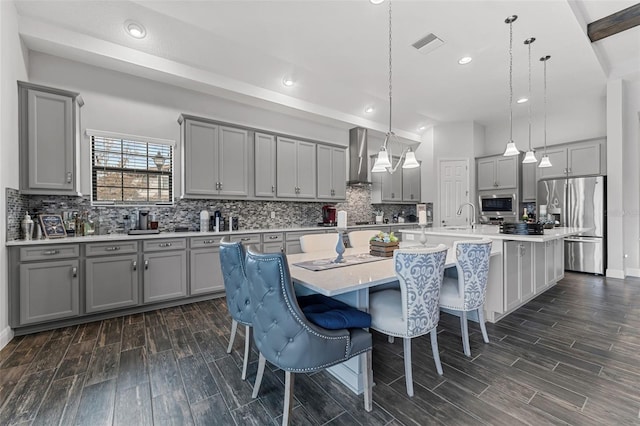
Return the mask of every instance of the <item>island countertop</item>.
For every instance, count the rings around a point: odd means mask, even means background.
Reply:
[[[576,235],[589,231],[589,228],[580,228],[558,227],[549,229],[545,229],[543,235],[532,235],[504,234],[499,232],[499,226],[493,225],[480,225],[473,229],[466,227],[447,227],[425,228],[425,234],[435,236],[445,236],[465,238],[480,238],[484,237],[496,240],[527,241],[528,242],[544,242],[564,238],[569,236]],[[422,232],[419,228],[418,230],[401,230],[402,234],[410,238],[402,238],[406,241],[412,237],[417,241]]]

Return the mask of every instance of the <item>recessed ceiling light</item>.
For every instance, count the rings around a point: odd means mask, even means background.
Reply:
[[[285,77],[283,80],[283,84],[287,87],[292,87],[295,83],[295,81],[290,77]]]
[[[381,4],[384,0],[369,0],[370,2],[371,3],[375,5]]]
[[[146,35],[146,30],[143,25],[137,22],[131,20],[127,20],[124,25],[125,31],[131,36],[138,39],[143,39]]]
[[[529,99],[525,97],[521,98],[520,98],[516,101],[519,105],[520,104],[528,102]]]
[[[469,63],[472,61],[472,57],[468,56],[466,56],[459,59],[458,62],[460,65],[464,65]]]
[[[372,113],[375,109],[374,107],[370,106],[365,108],[365,113]]]
[[[422,131],[426,129],[426,126],[422,125],[424,126],[421,126],[417,129],[420,131]]]

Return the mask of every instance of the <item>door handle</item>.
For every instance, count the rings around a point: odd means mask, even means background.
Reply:
[[[72,270],[72,277],[75,277],[73,278],[77,277],[77,267],[73,267]]]
[[[132,264],[133,271],[137,271],[137,261],[133,261]]]
[[[72,172],[67,172],[66,177],[67,175],[67,183],[71,183],[72,181]]]
[[[148,270],[149,265],[149,261],[147,260],[144,261],[144,266],[145,270]]]

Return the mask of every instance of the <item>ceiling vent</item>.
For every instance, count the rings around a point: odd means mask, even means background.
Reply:
[[[444,41],[439,38],[432,33],[431,32],[411,45],[415,48],[422,54],[427,54],[444,44]]]

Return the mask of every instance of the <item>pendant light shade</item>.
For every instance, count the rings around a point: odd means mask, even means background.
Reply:
[[[528,100],[529,98],[528,107],[528,149],[522,162],[523,163],[537,163],[537,159],[531,145],[531,95],[532,91],[531,90],[531,45],[536,39],[532,37],[525,40],[524,44],[528,46]]]
[[[552,167],[552,163],[551,163],[547,154],[547,75],[546,70],[547,62],[550,58],[550,55],[547,55],[540,58],[540,61],[542,61],[544,66],[544,76],[543,80],[544,84],[544,91],[543,89],[544,97],[544,154],[538,166],[540,168],[545,168]]]
[[[513,15],[505,18],[505,23],[509,24],[509,36],[510,34],[509,43],[509,118],[510,132],[509,141],[506,146],[503,156],[514,156],[519,154],[520,152],[517,148],[513,140],[513,113],[512,109],[513,101],[513,86],[512,82],[513,66],[513,57],[512,53],[513,37],[512,24],[517,19],[517,15]]]
[[[413,168],[421,166],[416,159],[414,152],[409,148],[403,152],[398,162],[395,166],[391,165],[392,157],[388,149],[388,143],[393,139],[400,144],[392,130],[392,7],[391,0],[389,0],[388,17],[388,27],[389,31],[388,35],[389,79],[389,128],[382,146],[375,161],[371,172],[375,173],[380,172],[385,172],[394,173],[402,162],[404,157],[405,160],[402,168]]]

